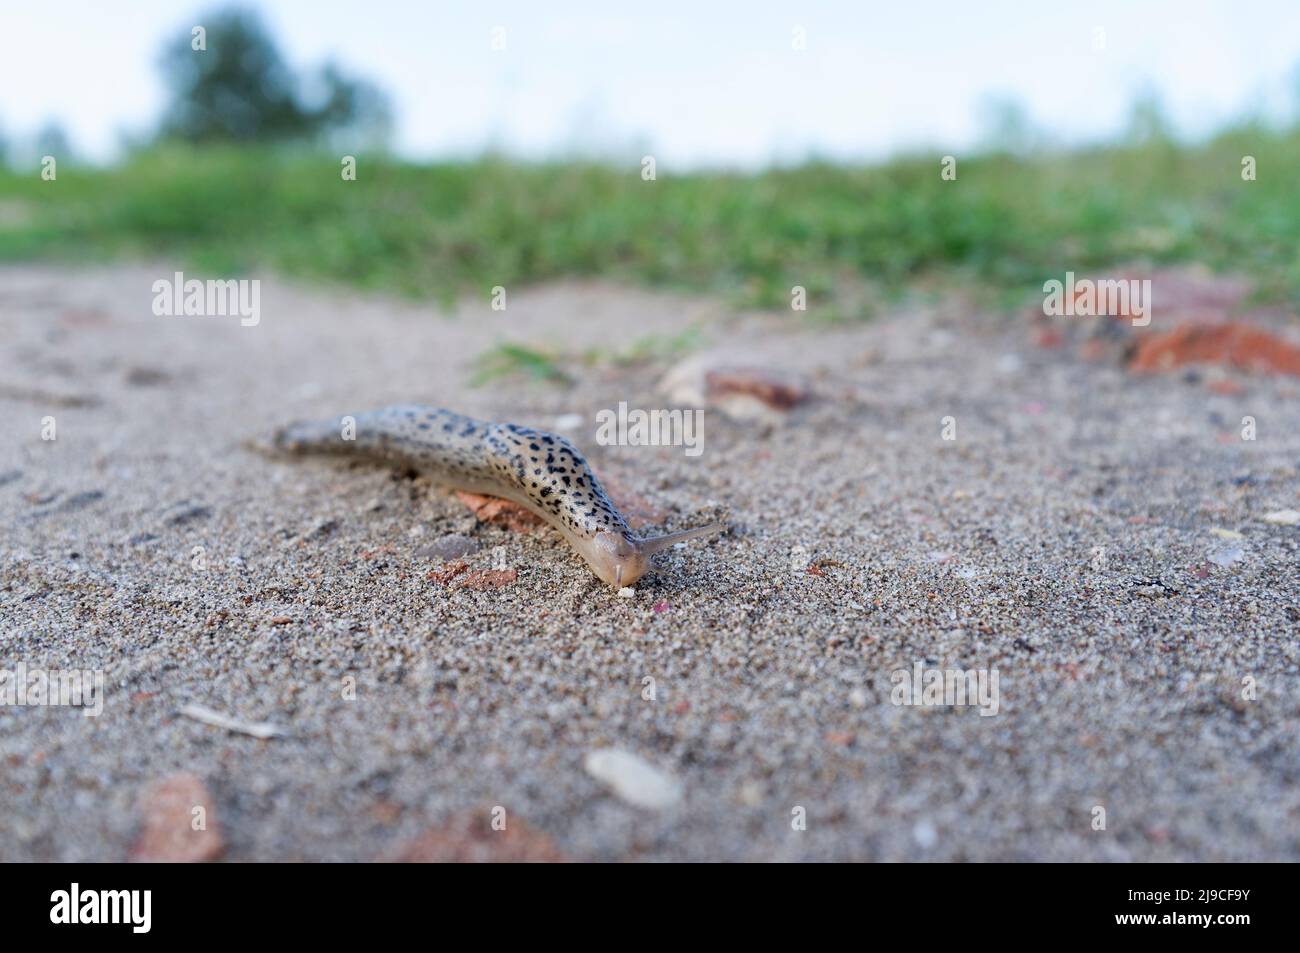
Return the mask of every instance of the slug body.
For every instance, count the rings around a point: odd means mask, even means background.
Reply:
[[[660,537],[638,538],[609,499],[583,456],[564,437],[512,424],[483,422],[443,409],[415,406],[395,406],[353,416],[355,430],[345,439],[344,418],[293,424],[275,434],[275,448],[294,454],[333,453],[407,467],[426,473],[448,488],[503,498],[527,508],[559,531],[602,580],[616,587],[631,586],[650,569],[650,556],[679,541],[724,531],[727,526],[717,523]]]

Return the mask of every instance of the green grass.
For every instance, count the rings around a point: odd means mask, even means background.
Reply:
[[[704,330],[698,326],[692,326],[677,334],[662,334],[654,333],[643,335],[616,349],[604,347],[588,349],[579,356],[582,361],[591,366],[609,365],[618,366],[630,366],[671,361],[694,351],[704,342]]]
[[[562,365],[609,366],[628,366],[667,362],[694,351],[704,340],[703,328],[693,326],[677,334],[646,334],[617,349],[591,348],[581,351],[563,352],[552,349],[542,349],[503,341],[474,359],[471,386],[481,386],[501,378],[525,379],[555,384],[571,384],[573,378],[562,369]]]
[[[550,354],[528,346],[511,343],[501,343],[477,357],[474,362],[474,373],[470,382],[472,386],[480,386],[503,377],[521,377],[537,381],[556,383],[570,383],[571,377],[560,368],[562,356]]]
[[[750,175],[715,173],[676,175],[660,166],[659,181],[642,182],[639,163],[622,168],[591,164],[520,164],[491,159],[419,166],[362,157],[356,181],[342,181],[337,158],[276,151],[154,151],[107,170],[63,168],[54,183],[29,175],[0,174],[0,259],[59,258],[79,261],[124,256],[162,258],[213,275],[268,268],[290,275],[442,300],[558,278],[597,276],[724,295],[737,304],[788,308],[793,284],[808,288],[811,315],[853,317],[866,313],[865,302],[932,277],[976,280],[996,293],[1026,293],[1064,271],[1193,260],[1254,275],[1264,296],[1300,303],[1300,134],[1241,128],[1193,149],[1160,142],[1055,156],[959,158],[957,181],[941,181],[938,155],[855,168],[816,163]],[[1257,157],[1258,182],[1241,181],[1241,156]]]

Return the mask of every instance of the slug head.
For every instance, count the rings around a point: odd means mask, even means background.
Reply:
[[[728,525],[722,523],[714,523],[692,529],[644,539],[629,538],[619,533],[604,531],[597,532],[585,546],[583,554],[595,573],[604,581],[617,588],[634,585],[649,569],[651,556],[683,540],[713,535],[725,531]]]
[[[600,531],[592,538],[589,551],[586,555],[589,563],[597,575],[607,583],[618,588],[634,585],[650,568],[649,555],[642,552],[642,548],[637,541],[630,540],[620,533]]]

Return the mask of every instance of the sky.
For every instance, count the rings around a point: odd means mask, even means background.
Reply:
[[[1052,139],[1067,144],[1103,139],[1122,130],[1136,96],[1155,93],[1180,133],[1194,138],[1244,114],[1293,115],[1300,88],[1300,0],[1021,2],[698,2],[416,2],[412,0],[252,0],[243,4],[262,13],[292,67],[305,69],[330,58],[381,86],[395,101],[397,152],[415,159],[470,155],[489,148],[527,158],[572,154],[654,155],[659,165],[751,167],[812,157],[867,161],[919,147],[959,152],[981,142],[990,101],[1014,98]],[[165,0],[0,0],[0,132],[11,139],[32,135],[45,121],[58,120],[82,155],[101,162],[115,157],[124,133],[148,133],[166,101],[157,56],[165,40],[188,31],[220,4]],[[495,28],[504,29],[505,50],[491,48]]]

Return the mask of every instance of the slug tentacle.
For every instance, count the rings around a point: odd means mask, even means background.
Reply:
[[[274,435],[274,447],[284,452],[344,454],[424,471],[447,487],[504,498],[529,509],[558,530],[603,581],[617,587],[633,585],[650,567],[650,556],[682,540],[717,534],[728,528],[723,522],[645,539],[636,536],[610,500],[585,459],[571,443],[561,436],[517,425],[487,423],[442,409],[413,406],[395,406],[327,421],[291,424]]]
[[[650,555],[660,552],[681,541],[715,535],[726,531],[728,525],[720,521],[703,526],[658,536],[638,539],[638,546],[643,554]]]

